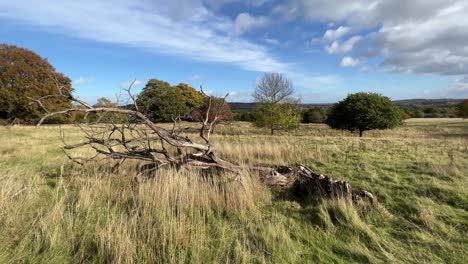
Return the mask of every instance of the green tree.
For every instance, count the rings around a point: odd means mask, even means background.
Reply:
[[[361,138],[364,131],[375,129],[384,129],[393,128],[401,124],[401,113],[398,107],[387,97],[374,93],[361,93],[363,92],[350,95],[345,99],[334,105],[330,110],[326,123],[331,127],[335,129],[343,129],[351,131],[358,131]]]
[[[113,108],[117,108],[119,107],[117,103],[114,102],[108,98],[104,97],[100,97],[99,99],[98,97],[97,103],[92,106],[97,107],[104,107]]]
[[[325,121],[326,117],[326,115],[325,110],[319,107],[311,107],[302,112],[302,122],[305,123],[322,123]]]
[[[276,130],[285,129],[291,129],[298,126],[301,118],[295,105],[298,103],[293,97],[294,90],[292,81],[287,78],[282,74],[278,73],[265,73],[259,81],[256,86],[253,96],[258,105],[254,111],[255,121],[255,125],[259,127],[265,127],[269,128],[272,136]]]
[[[468,99],[466,100],[465,100],[459,104],[458,104],[457,108],[457,112],[458,116],[464,119],[468,118]]]
[[[172,86],[168,83],[164,81],[154,79],[150,79],[142,91],[138,96],[137,103],[140,110],[148,115],[152,119],[158,121],[171,121],[177,118],[181,118],[186,116],[196,109],[202,108],[204,104],[203,96],[193,88],[186,84],[180,84],[176,86]]]
[[[195,89],[187,84],[183,83],[181,83],[176,86],[173,87],[177,89],[178,89],[182,95],[186,104],[188,108],[193,109],[201,109],[204,105],[204,98],[200,92],[199,92]]]
[[[58,93],[58,86],[63,87],[72,92],[71,80],[62,74],[57,72],[53,66],[34,52],[26,49],[4,44],[0,44],[0,119],[19,119],[27,122],[31,122],[37,119],[43,111],[35,104],[30,104],[28,97],[36,99],[44,96]],[[70,101],[63,98],[55,97],[50,97],[43,101],[44,106],[50,111],[54,111],[72,107]],[[50,122],[63,122],[67,119],[63,117],[58,117],[47,121]]]
[[[255,120],[255,118],[252,112],[248,111],[239,111],[241,112],[236,112],[235,116],[235,120],[238,121],[244,121],[251,122]]]
[[[279,104],[265,103],[259,105],[254,111],[253,113],[255,121],[254,124],[258,127],[266,127],[270,129],[271,136],[275,131],[280,130],[287,130],[297,128],[301,120],[301,116],[294,105],[288,104]]]

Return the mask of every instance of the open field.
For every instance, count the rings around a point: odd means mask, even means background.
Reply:
[[[237,123],[219,126],[213,140],[221,157],[240,164],[255,164],[262,163],[286,165],[298,162],[338,179],[348,179],[353,186],[376,192],[380,204],[374,208],[349,204],[343,201],[317,201],[265,188],[255,176],[246,171],[241,184],[221,178],[214,183],[205,181],[191,172],[159,171],[153,179],[135,179],[135,164],[129,164],[113,175],[105,164],[90,164],[83,167],[71,164],[61,150],[59,127],[48,126],[38,129],[31,127],[0,127],[0,263],[53,263],[76,262],[155,263],[457,263],[468,263],[468,121],[456,119],[437,120],[410,120],[403,126],[393,130],[367,132],[362,139],[351,133],[331,130],[323,125],[302,125],[298,130],[273,136],[246,123]],[[70,141],[78,140],[82,135],[75,127],[65,127],[64,131]]]

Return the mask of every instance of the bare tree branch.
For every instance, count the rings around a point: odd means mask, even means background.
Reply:
[[[257,84],[254,92],[253,96],[256,102],[267,103],[281,103],[291,98],[294,93],[293,82],[287,78],[283,74],[277,73],[265,73],[260,79]]]
[[[106,160],[117,160],[116,164],[112,167],[112,171],[116,170],[125,160],[137,160],[146,162],[148,166],[141,166],[152,170],[167,166],[178,168],[211,169],[213,168],[235,173],[235,178],[228,181],[237,181],[241,179],[241,172],[244,168],[218,157],[213,146],[210,141],[210,135],[214,125],[218,120],[222,107],[215,110],[214,117],[210,115],[215,97],[206,94],[200,86],[201,92],[206,98],[208,102],[207,111],[202,120],[199,136],[204,143],[198,143],[186,137],[182,137],[176,131],[177,121],[180,121],[180,117],[172,119],[174,123],[171,131],[156,124],[147,116],[138,110],[137,106],[132,110],[115,107],[94,107],[73,96],[70,91],[60,87],[56,80],[58,94],[45,96],[37,99],[28,98],[34,103],[41,107],[45,113],[37,124],[38,128],[49,117],[77,112],[87,114],[99,115],[97,121],[81,124],[76,121],[75,125],[83,132],[86,141],[70,144],[66,142],[64,132],[60,126],[60,133],[64,148],[65,155],[73,161],[82,165],[87,162]],[[298,184],[304,187],[307,192],[315,195],[333,197],[342,197],[353,200],[362,198],[374,200],[373,194],[365,191],[353,191],[348,183],[344,181],[337,181],[325,176],[316,174],[306,167],[299,164],[294,167],[260,166],[248,168],[260,172],[261,179],[268,185],[283,186]],[[46,109],[41,101],[53,97],[63,97],[82,106],[59,111],[51,112]],[[270,84],[274,86],[274,100],[282,100],[292,93],[290,87],[283,91],[278,88],[282,79],[273,79]],[[86,147],[94,151],[94,156],[88,157],[72,157],[73,150]],[[119,124],[119,119],[114,119],[115,115],[129,117]],[[132,84],[127,91],[136,105],[134,97],[130,91]],[[222,100],[223,107],[229,94],[226,94]]]
[[[131,89],[134,85],[136,83],[137,79],[135,78],[131,83],[128,88],[127,91],[133,103],[136,110],[137,111],[139,111],[139,106],[138,108],[137,102],[133,94],[132,95]]]

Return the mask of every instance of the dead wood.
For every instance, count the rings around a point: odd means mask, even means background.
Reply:
[[[375,200],[375,196],[370,192],[363,190],[353,190],[350,184],[346,181],[342,181],[336,180],[331,177],[315,173],[309,168],[301,164],[298,164],[292,167],[279,166],[270,170],[265,169],[260,175],[263,182],[269,186],[285,188],[292,188],[295,192],[316,197],[331,198],[342,198],[355,201],[363,199],[368,200],[373,204]]]
[[[37,99],[28,98],[43,110],[44,114],[38,123],[38,128],[48,118],[58,115],[69,115],[75,112],[87,114],[93,114],[99,116],[94,122],[74,123],[85,134],[85,140],[79,143],[67,144],[62,129],[61,134],[65,153],[71,160],[79,164],[106,159],[118,161],[112,168],[113,171],[117,170],[124,161],[131,160],[145,161],[145,165],[141,166],[142,174],[147,174],[162,167],[173,167],[179,169],[195,169],[232,172],[235,176],[232,181],[239,181],[242,169],[248,169],[260,172],[261,180],[269,186],[290,187],[309,195],[332,198],[342,198],[355,200],[364,198],[373,201],[375,196],[370,192],[357,190],[353,191],[349,183],[345,181],[337,181],[330,177],[314,173],[312,170],[300,164],[292,167],[278,166],[260,166],[244,168],[218,157],[210,138],[214,126],[220,113],[215,113],[214,118],[209,116],[213,97],[204,93],[202,88],[200,93],[208,99],[208,110],[206,115],[203,119],[198,134],[199,138],[198,142],[187,137],[180,136],[182,129],[176,129],[180,117],[174,117],[174,123],[171,130],[166,129],[157,124],[139,110],[136,98],[130,91],[135,80],[127,90],[133,109],[128,109],[112,107],[95,107],[75,97],[69,90],[59,86],[57,81],[57,94],[45,96]],[[73,108],[50,112],[42,101],[62,96],[76,104]],[[95,154],[90,157],[76,157],[72,155],[74,150],[87,147],[94,150]]]

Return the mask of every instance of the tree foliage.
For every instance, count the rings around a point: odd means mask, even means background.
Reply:
[[[305,123],[323,123],[326,119],[326,113],[324,109],[319,107],[311,107],[302,112],[302,122]]]
[[[98,97],[97,103],[92,106],[95,107],[101,107],[118,108],[119,106],[119,105],[108,98],[106,97],[100,97],[99,99]]]
[[[203,108],[199,109],[192,112],[192,120],[200,122],[206,118],[208,111],[208,122],[212,122],[216,117],[217,119],[214,125],[219,123],[233,120],[233,114],[228,104],[224,98],[216,97],[212,96],[204,99]],[[211,99],[211,106],[210,108],[210,101]]]
[[[300,124],[301,116],[294,105],[289,104],[269,103],[263,103],[258,106],[254,111],[254,116],[255,120],[254,124],[258,127],[265,127],[270,129],[270,133],[273,135],[275,131],[280,130],[287,130],[296,128]]]
[[[203,96],[193,88],[186,84],[180,84],[176,86],[172,86],[168,83],[164,81],[154,79],[150,79],[138,97],[137,102],[138,107],[152,119],[156,121],[171,121],[174,119],[186,117],[194,110],[203,106],[204,102]]]
[[[32,51],[14,46],[4,44],[0,44],[0,119],[20,119],[27,122],[31,122],[39,117],[40,111],[36,104],[30,104],[28,97],[33,98],[39,98],[56,93],[59,85],[65,87],[68,91],[72,91],[71,80],[61,73],[56,72],[55,68],[44,59]],[[71,107],[70,101],[61,97],[51,97],[43,101],[43,106],[50,111],[54,111]],[[67,118],[59,117],[48,121],[49,122],[63,122]]]
[[[248,111],[237,111],[239,112],[235,112],[235,116],[234,117],[236,121],[240,121],[253,122],[255,119],[254,114],[252,112]]]
[[[256,102],[259,103],[254,111],[255,125],[259,127],[266,127],[270,129],[271,134],[274,134],[274,131],[282,129],[291,129],[297,127],[301,119],[301,118],[294,104],[298,102],[293,98],[294,90],[292,81],[287,78],[282,74],[278,73],[265,73],[257,84],[253,96]]]
[[[353,131],[359,131],[361,137],[364,131],[375,129],[384,129],[393,128],[401,124],[401,113],[398,107],[394,105],[392,101],[387,97],[374,93],[357,93],[348,96],[348,97],[333,106],[330,110],[326,123],[331,127],[337,129],[343,129]]]
[[[458,116],[465,119],[468,118],[468,100],[465,100],[459,104],[458,105],[457,109],[458,111]]]
[[[199,109],[203,107],[205,103],[204,98],[197,90],[187,84],[183,83],[181,83],[174,87],[180,91],[180,92],[188,108],[193,109]]]

